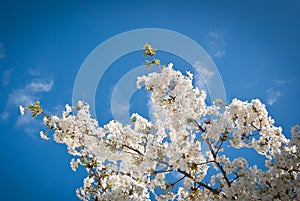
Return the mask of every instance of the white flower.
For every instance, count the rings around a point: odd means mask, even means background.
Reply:
[[[42,131],[40,131],[40,137],[45,140],[49,140],[50,138]]]
[[[97,196],[98,200],[150,200],[148,189],[154,194],[157,187],[167,192],[171,192],[167,188],[182,180],[182,184],[177,191],[173,189],[172,193],[155,195],[158,200],[187,200],[189,195],[197,200],[226,200],[224,198],[233,198],[237,200],[273,200],[275,193],[280,195],[280,200],[289,200],[299,192],[299,165],[300,129],[297,125],[292,130],[292,141],[287,140],[283,134],[281,128],[275,126],[264,105],[258,100],[246,102],[235,99],[229,104],[225,106],[218,100],[210,106],[206,105],[206,92],[192,86],[193,73],[187,72],[187,77],[172,68],[173,64],[169,64],[167,68],[162,68],[160,73],[154,72],[138,78],[137,84],[138,88],[144,85],[147,90],[151,90],[151,100],[154,106],[155,121],[151,122],[136,113],[132,114],[132,125],[126,125],[114,120],[100,128],[97,121],[91,117],[88,104],[79,100],[75,114],[71,113],[72,106],[67,105],[61,119],[57,115],[44,117],[44,123],[54,131],[54,142],[66,144],[69,153],[77,158],[70,161],[70,166],[75,172],[79,165],[85,166],[89,174],[84,180],[84,185],[76,191],[78,197],[82,200],[90,200],[91,196]],[[265,155],[267,159],[265,163],[267,171],[263,171],[255,166],[250,166],[245,158],[229,158],[225,151],[228,145],[238,153],[238,148],[252,148],[259,154]],[[210,179],[206,186],[199,187],[195,181],[201,181],[209,173]],[[47,133],[40,131],[41,138],[48,140]],[[221,189],[218,196],[210,189]],[[22,116],[26,108],[20,106]],[[193,192],[192,187],[198,190]],[[207,150],[205,155],[205,145]],[[101,189],[97,184],[101,184]]]
[[[190,71],[186,71],[187,74],[190,79],[193,79],[193,75]]]
[[[80,108],[84,107],[84,102],[82,101],[78,101],[77,107]]]
[[[79,165],[80,163],[81,165],[81,162],[78,158],[75,162],[75,159],[73,158],[70,163],[71,167],[73,171],[76,171]]]
[[[67,104],[65,105],[66,111],[63,112],[63,116],[64,118],[68,116],[72,110],[72,107]]]
[[[21,104],[19,107],[20,112],[23,117],[25,110],[25,109]]]
[[[66,112],[69,113],[72,111],[72,107],[67,104],[66,103],[65,109],[66,107]]]

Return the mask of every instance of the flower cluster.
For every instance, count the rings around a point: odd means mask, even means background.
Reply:
[[[289,141],[282,133],[282,128],[274,126],[274,120],[269,116],[264,104],[256,99],[246,103],[236,99],[225,105],[218,99],[211,106],[206,105],[206,92],[197,88],[192,85],[193,75],[187,71],[187,76],[173,69],[173,64],[161,68],[159,73],[154,72],[138,78],[137,83],[138,88],[144,87],[151,92],[151,99],[153,103],[155,120],[151,122],[136,113],[131,116],[132,124],[126,125],[114,120],[101,127],[96,120],[91,117],[88,104],[80,101],[74,106],[66,105],[66,109],[60,117],[56,115],[49,115],[43,112],[39,102],[27,107],[20,106],[21,115],[27,110],[32,111],[33,117],[43,114],[43,122],[48,127],[48,131],[41,131],[40,135],[45,140],[51,139],[51,133],[55,142],[67,145],[69,154],[74,156],[70,163],[72,170],[76,171],[81,166],[86,169],[88,176],[84,179],[83,186],[76,191],[78,197],[82,200],[150,200],[150,192],[154,195],[157,200],[282,200],[300,200],[300,127],[296,126],[291,129],[292,137]],[[245,147],[253,149],[259,154],[265,156],[265,171],[255,166],[249,166],[246,157],[232,158],[225,155],[228,147],[239,149]],[[145,56],[150,56],[155,60],[150,64],[160,65],[153,56],[157,52],[147,43]],[[206,151],[201,148],[204,146],[208,147]]]

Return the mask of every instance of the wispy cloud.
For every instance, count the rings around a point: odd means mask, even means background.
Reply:
[[[54,82],[53,81],[53,80],[48,81],[50,82],[38,81],[32,81],[30,84],[26,85],[25,89],[26,91],[30,91],[34,93],[39,92],[48,92],[50,91],[52,87]]]
[[[7,120],[10,116],[12,112],[18,110],[20,104],[21,105],[28,105],[34,102],[39,99],[39,97],[42,93],[49,92],[52,88],[54,82],[53,80],[47,81],[37,80],[33,80],[22,88],[12,90],[8,95],[8,99],[5,107],[3,112],[1,113],[0,114],[0,118],[3,120]],[[26,124],[31,121],[32,121],[32,118],[22,116],[17,119],[16,126],[22,126]]]
[[[7,86],[10,82],[11,76],[14,70],[12,67],[11,69],[10,69],[3,71],[2,76],[2,80],[1,78],[2,84],[2,86]]]
[[[42,65],[40,64],[36,66],[29,69],[29,74],[35,77],[47,76],[46,72],[46,68],[47,69],[45,65]]]
[[[6,58],[6,53],[5,52],[4,45],[1,41],[0,43],[0,59],[2,59]]]
[[[19,116],[17,119],[15,123],[15,127],[23,128],[22,129],[23,131],[28,134],[32,137],[35,138],[37,138],[38,135],[36,134],[38,133],[40,128],[42,127],[43,123],[40,121],[36,121],[34,120],[29,112],[26,112],[23,116]]]
[[[29,71],[30,75],[34,76],[38,76],[41,75],[41,71],[37,69],[29,69]]]
[[[197,61],[193,66],[199,73],[200,71],[200,73],[206,81],[210,81],[213,76],[214,76],[214,72],[209,69],[206,66],[205,68],[205,64],[201,63],[203,62]]]
[[[27,105],[33,103],[40,93],[49,92],[51,89],[53,85],[53,80],[47,81],[49,82],[44,81],[40,81],[36,80],[37,81],[32,81],[23,88],[18,89],[14,90],[8,95],[8,99],[7,104],[9,106],[16,106],[16,107],[22,104],[23,105]]]
[[[160,116],[160,120],[164,120],[165,116],[163,110],[162,112],[161,110],[159,114],[157,107],[153,102],[151,99],[151,95],[150,92],[147,96],[149,97],[147,97],[148,103],[147,101],[147,106],[149,113],[149,120],[152,122],[156,122],[156,119],[154,114],[157,113],[155,114]]]
[[[277,102],[279,97],[283,95],[278,89],[270,88],[266,90],[267,96],[267,104],[272,106],[273,104]]]
[[[113,118],[123,123],[129,123],[130,121],[129,108],[130,110],[130,103],[128,106],[127,103],[123,102],[119,103],[121,102],[115,102],[112,104],[112,108]]]
[[[212,56],[218,58],[222,58],[225,54],[225,49],[226,43],[225,43],[222,35],[216,32],[209,32],[206,37],[206,41],[210,54],[212,54]]]
[[[273,81],[276,85],[281,86],[286,84],[290,81],[286,80],[273,80]]]
[[[196,61],[194,65],[193,66],[195,69],[199,74],[196,74],[195,77],[195,85],[200,89],[205,89],[207,84],[215,74],[215,73],[206,67],[205,68],[205,63],[204,63],[200,61]]]
[[[274,103],[278,102],[279,97],[283,95],[282,91],[283,91],[287,84],[291,83],[291,80],[277,79],[275,80],[271,80],[272,84],[273,85],[266,90],[267,96],[266,100],[267,104],[272,106]]]

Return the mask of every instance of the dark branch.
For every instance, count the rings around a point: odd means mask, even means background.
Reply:
[[[224,178],[229,188],[231,185],[231,184],[226,174],[226,172],[220,163],[216,161],[218,160],[216,160],[217,158],[217,152],[215,153],[210,142],[208,141],[207,141],[210,151],[213,156],[213,157],[216,162],[216,164],[220,170],[223,175]]]
[[[219,194],[220,192],[218,190],[211,187],[207,185],[202,182],[196,182],[196,183],[210,191],[215,194]],[[187,172],[180,169],[178,169],[178,173],[179,172],[189,178],[193,180],[195,179],[188,173]]]

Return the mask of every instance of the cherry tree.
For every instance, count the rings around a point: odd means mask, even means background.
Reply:
[[[146,43],[144,55],[151,59],[146,61],[147,68],[155,65],[159,68],[159,72],[153,72],[137,78],[137,87],[150,91],[153,108],[154,120],[151,122],[138,114],[132,114],[131,119],[132,124],[126,125],[114,120],[103,126],[99,126],[97,120],[91,117],[88,104],[82,101],[73,106],[66,105],[66,109],[61,116],[46,114],[38,101],[26,107],[20,106],[21,115],[28,110],[32,112],[32,118],[41,117],[47,129],[40,132],[40,137],[46,140],[52,139],[56,142],[64,144],[68,147],[68,153],[75,157],[70,162],[71,167],[74,171],[81,166],[87,170],[87,176],[83,182],[83,186],[75,191],[81,200],[150,200],[150,192],[154,195],[157,200],[292,200],[300,200],[300,151],[300,126],[294,126],[291,130],[292,138],[287,140],[281,128],[274,125],[274,120],[269,116],[265,106],[259,99],[244,102],[236,99],[226,104],[217,98],[211,105],[206,105],[206,92],[192,85],[193,75],[187,71],[185,76],[179,71],[173,70],[173,63],[166,66],[160,65],[160,60],[155,58],[156,50]],[[232,159],[226,155],[226,150],[230,148],[238,150],[245,147],[254,150],[260,155],[265,156],[265,166],[263,170],[256,166],[250,166],[243,156]],[[208,146],[206,150],[201,147]]]

